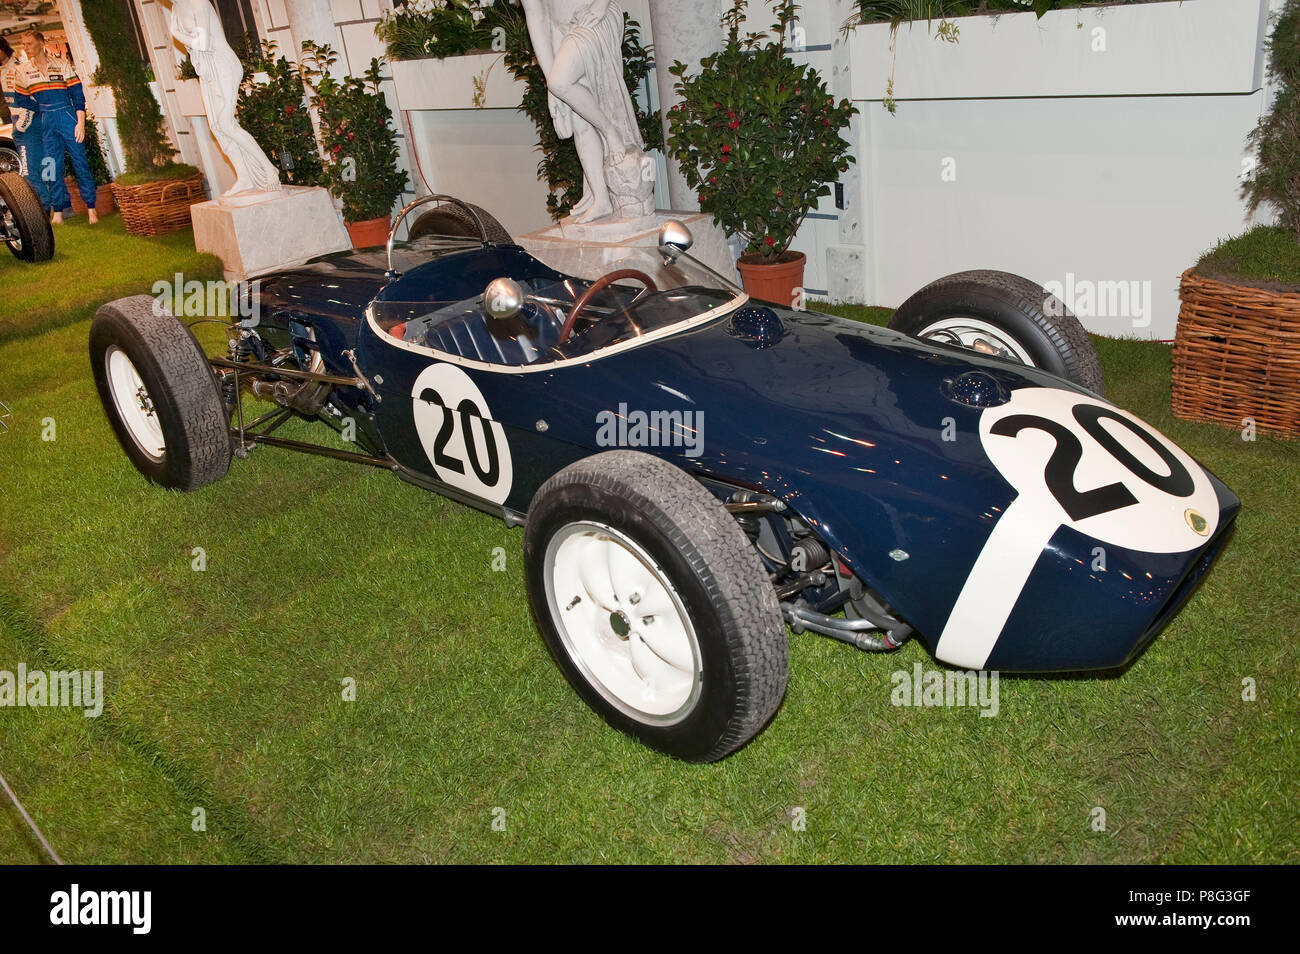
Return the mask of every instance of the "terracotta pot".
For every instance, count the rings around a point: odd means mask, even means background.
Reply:
[[[97,187],[96,198],[96,211],[101,216],[112,213],[115,209],[111,184],[105,184]],[[65,181],[74,213],[81,216],[86,213],[87,209],[80,196],[75,179],[67,177]]]
[[[760,254],[744,254],[738,259],[737,264],[745,291],[753,298],[788,307],[795,303],[794,290],[802,286],[806,259],[805,253],[787,251],[766,263]]]
[[[356,249],[381,246],[386,244],[390,226],[390,219],[386,216],[357,222],[344,222],[353,246]]]

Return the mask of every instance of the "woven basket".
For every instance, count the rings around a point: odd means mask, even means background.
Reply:
[[[149,237],[191,226],[190,205],[206,200],[201,174],[196,172],[189,177],[182,179],[159,180],[136,186],[123,186],[115,182],[112,187],[114,197],[129,233]]]
[[[1191,268],[1182,275],[1180,287],[1181,305],[1173,353],[1172,409],[1175,415],[1186,419],[1215,422],[1241,429],[1250,417],[1258,430],[1293,438],[1300,437],[1300,293],[1279,293],[1198,276]]]

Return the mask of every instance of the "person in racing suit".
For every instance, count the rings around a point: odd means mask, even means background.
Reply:
[[[45,154],[43,140],[43,129],[38,113],[16,105],[15,86],[23,83],[23,70],[26,58],[15,52],[6,40],[0,36],[0,87],[11,116],[14,146],[18,153],[21,173],[32,186],[48,215],[50,208],[49,191],[46,183],[41,176]]]
[[[85,131],[85,99],[82,85],[70,61],[59,55],[46,55],[44,35],[32,29],[23,35],[23,46],[28,58],[27,66],[21,74],[22,83],[15,89],[16,105],[38,112],[43,126],[45,153],[54,159],[53,178],[49,183],[49,196],[55,223],[61,222],[63,212],[72,207],[64,180],[64,155],[70,157],[80,196],[87,207],[90,224],[98,221],[95,210],[96,188],[84,145]]]

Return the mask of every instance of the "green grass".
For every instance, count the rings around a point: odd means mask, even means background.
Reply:
[[[1293,290],[1300,290],[1300,244],[1291,230],[1275,226],[1256,226],[1240,235],[1219,242],[1215,248],[1205,253],[1197,264],[1198,273],[1227,281],[1242,280],[1294,286]]]
[[[364,861],[1299,862],[1297,637],[1294,529],[1300,521],[1300,452],[1295,444],[1179,421],[1168,413],[1169,350],[1159,344],[1098,339],[1111,396],[1169,434],[1223,477],[1245,500],[1236,538],[1194,599],[1138,661],[1118,678],[1003,678],[999,717],[981,719],[974,709],[901,709],[890,706],[890,673],[933,660],[917,641],[890,656],[868,655],[815,635],[792,635],[790,689],[776,720],[748,747],[716,766],[686,766],[648,751],[608,728],[576,698],[548,657],[528,614],[521,563],[522,532],[374,470],[262,449],[206,490],[185,496],[147,486],[118,449],[96,398],[85,359],[86,320],[100,300],[85,291],[43,329],[0,342],[0,396],[15,412],[10,433],[0,436],[0,665],[104,670],[106,711],[95,721],[76,711],[0,709],[0,766],[65,859],[76,862]],[[37,862],[41,856],[11,810],[0,804],[0,861]],[[102,229],[96,254],[132,264],[122,277],[146,289],[153,276],[122,251],[132,240]],[[160,276],[191,260],[181,243],[156,252]],[[16,261],[0,274],[3,301],[30,278]],[[192,807],[207,808],[207,832],[190,830]],[[1107,832],[1088,829],[1094,806],[1106,808]],[[1242,678],[1256,679],[1258,701],[1240,700]],[[343,679],[356,679],[357,701],[342,701]],[[881,320],[888,311],[845,308],[844,313]],[[58,440],[42,441],[43,419],[53,417]],[[205,549],[206,571],[191,569],[194,547]],[[492,571],[494,548],[505,548],[506,571]],[[794,808],[806,809],[806,831],[792,830]],[[492,829],[496,809],[504,809],[505,831]]]
[[[91,227],[82,216],[54,226],[55,252],[53,259],[39,264],[21,263],[6,254],[0,265],[0,341],[90,319],[101,303],[133,293],[148,293],[153,283],[161,279],[171,280],[175,271],[183,272],[187,279],[221,278],[221,260],[195,252],[192,232],[188,229],[149,239],[126,235],[121,216],[114,213]]]

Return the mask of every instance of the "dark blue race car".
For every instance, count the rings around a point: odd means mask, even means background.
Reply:
[[[714,761],[748,742],[776,712],[787,681],[787,628],[816,631],[873,651],[891,651],[915,633],[942,662],[971,670],[1066,671],[1120,667],[1136,655],[1187,599],[1222,547],[1240,503],[1226,486],[1153,428],[1101,398],[1101,372],[1084,330],[1060,302],[1029,281],[999,272],[968,272],[938,280],[904,303],[887,329],[756,301],[689,257],[690,235],[676,222],[663,226],[659,244],[592,281],[564,275],[526,253],[481,209],[439,196],[439,206],[419,219],[407,244],[331,256],[263,278],[252,315],[229,323],[229,352],[206,356],[185,324],[145,295],[102,306],[89,334],[92,368],[105,408],[126,454],[148,478],[166,487],[197,490],[261,444],[388,468],[401,478],[523,526],[529,595],[542,636],[573,687],[613,725],[680,759]],[[320,419],[356,442],[353,450],[288,440],[273,432],[293,415]],[[240,397],[251,392],[272,407],[255,419]]]

